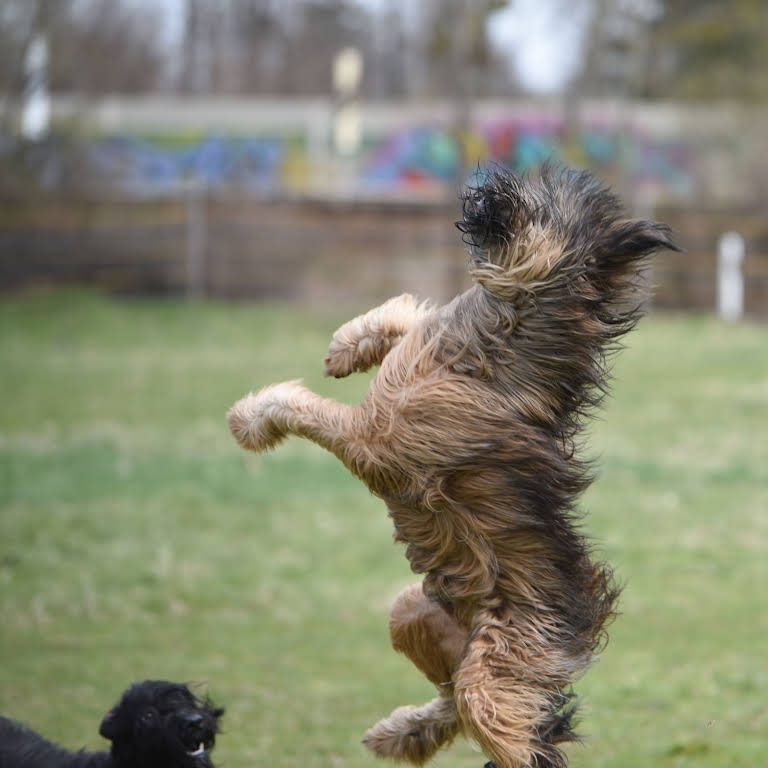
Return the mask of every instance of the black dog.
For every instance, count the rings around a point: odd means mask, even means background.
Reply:
[[[100,735],[112,742],[111,750],[94,752],[83,750],[74,753],[54,744],[17,722],[0,716],[0,768],[214,768],[210,758],[223,709],[214,707],[209,701],[198,698],[185,685],[162,681],[145,681],[131,686],[123,695],[119,703],[105,715],[99,730]]]

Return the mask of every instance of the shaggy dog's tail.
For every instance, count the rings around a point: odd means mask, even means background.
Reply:
[[[627,218],[619,200],[589,173],[545,168],[535,182],[501,171],[490,172],[482,185],[469,189],[463,196],[463,219],[456,223],[470,249],[470,274],[482,288],[496,311],[486,312],[489,319],[486,338],[493,340],[503,336],[508,350],[506,365],[510,391],[526,392],[549,410],[535,414],[568,430],[574,416],[598,404],[604,391],[606,375],[605,354],[614,340],[631,329],[643,313],[647,284],[643,268],[649,254],[662,249],[677,250],[666,225]]]

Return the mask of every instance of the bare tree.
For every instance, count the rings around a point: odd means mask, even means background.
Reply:
[[[426,66],[425,92],[413,95],[443,96],[461,100],[511,94],[516,89],[516,84],[509,72],[505,62],[495,51],[488,38],[487,25],[491,14],[507,4],[506,0],[427,0],[424,4],[421,22],[415,31],[413,42],[419,47]]]
[[[650,96],[683,99],[724,99],[748,102],[768,102],[768,4],[763,0],[664,0],[662,14],[654,25],[648,70],[648,92]]]
[[[6,102],[21,86],[22,61],[27,47],[37,26],[42,6],[35,2],[25,2],[25,0],[0,0],[0,89]]]
[[[162,49],[159,31],[162,27],[158,9],[131,4],[123,0],[66,0],[53,4],[57,10],[51,15],[50,24],[51,66],[50,79],[52,90],[81,92],[91,94],[117,92],[133,93],[151,90],[157,87],[164,65]]]

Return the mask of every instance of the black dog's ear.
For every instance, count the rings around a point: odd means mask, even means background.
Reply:
[[[115,710],[112,709],[107,712],[102,721],[99,730],[99,734],[106,739],[113,740],[117,734],[115,718]]]

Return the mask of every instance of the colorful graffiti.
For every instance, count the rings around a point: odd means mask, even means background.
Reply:
[[[408,128],[378,145],[365,160],[363,178],[367,183],[413,185],[438,179],[448,181],[460,180],[465,173],[485,163],[494,163],[521,172],[528,172],[548,161],[561,162],[580,167],[589,167],[612,179],[623,178],[635,184],[644,184],[675,198],[690,198],[694,188],[694,157],[691,149],[681,141],[658,140],[638,130],[630,131],[609,126],[587,127],[575,135],[567,135],[564,122],[551,120],[538,122],[505,120],[460,135],[452,134],[439,127]]]
[[[343,168],[355,190],[393,193],[405,189],[415,193],[453,186],[466,180],[481,165],[493,163],[521,172],[530,171],[546,161],[563,162],[574,166],[595,168],[607,181],[631,184],[634,189],[643,188],[655,196],[684,200],[693,196],[695,160],[693,148],[682,141],[657,137],[638,127],[605,123],[588,124],[576,133],[567,131],[564,120],[548,116],[537,119],[510,116],[457,132],[443,125],[407,125],[386,135],[365,135],[360,156]],[[164,194],[191,180],[212,188],[229,185],[260,193],[319,189],[339,172],[330,157],[309,150],[307,138],[298,132],[291,135],[249,136],[209,135],[185,136],[180,134],[107,136],[87,141],[84,148],[92,173],[102,181],[144,194]]]
[[[114,179],[120,186],[159,192],[175,188],[185,182],[193,180],[211,187],[235,183],[246,188],[268,190],[279,178],[286,151],[286,142],[278,139],[208,136],[197,139],[174,139],[167,137],[152,138],[123,136],[100,139],[88,145],[87,154],[93,172],[103,178]]]

